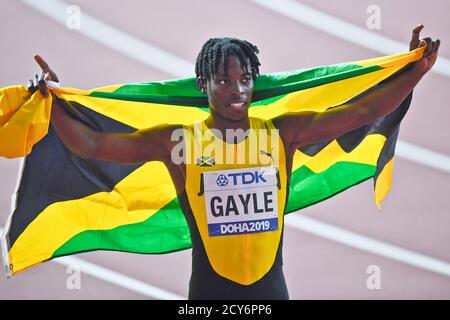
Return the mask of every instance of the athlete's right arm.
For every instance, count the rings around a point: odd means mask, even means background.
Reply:
[[[171,135],[176,126],[170,125],[164,125],[136,131],[132,133],[107,133],[95,131],[86,125],[71,117],[64,109],[57,97],[54,96],[51,117],[51,122],[60,139],[71,152],[83,158],[104,160],[114,162],[130,164],[156,160],[163,161],[169,159],[172,145]],[[45,97],[49,93],[44,80],[44,75],[46,80],[58,81],[58,78],[45,61],[39,56],[35,56],[35,60],[42,67],[42,73],[39,79],[36,77],[35,81],[30,83],[29,90],[34,91],[38,89]]]
[[[132,133],[106,133],[96,131],[70,116],[58,103],[54,103],[52,108],[51,121],[59,137],[66,147],[73,153],[85,159],[94,159],[103,160],[120,163],[126,163],[131,164],[157,160],[165,162],[170,156],[170,138],[175,126],[162,125],[146,129],[138,130]]]

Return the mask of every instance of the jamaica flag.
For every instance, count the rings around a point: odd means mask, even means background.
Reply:
[[[162,163],[155,161],[131,165],[83,159],[71,153],[61,142],[49,122],[51,107],[51,97],[44,99],[39,92],[31,94],[23,87],[16,86],[0,89],[0,156],[11,158],[24,156],[20,172],[20,182],[14,195],[13,210],[7,221],[2,239],[3,262],[9,275],[53,258],[76,253],[101,249],[151,254],[171,252],[191,248],[191,242],[188,227],[179,205],[169,173]],[[349,132],[334,140],[303,147],[295,152],[286,213],[290,213],[326,199],[369,178],[373,178],[375,185],[375,200],[378,206],[390,188],[394,151],[400,124],[411,102],[411,94],[393,113],[359,129]],[[97,131],[125,133],[162,124],[188,124],[207,118],[208,108],[206,96],[197,90],[194,78],[167,81],[109,86],[88,91],[69,88],[53,88],[52,92],[65,102],[66,110],[73,116]],[[255,85],[254,98],[249,111],[250,116],[268,119],[284,113],[308,110],[320,112],[356,99],[422,56],[424,47],[411,52],[354,62],[258,76]]]

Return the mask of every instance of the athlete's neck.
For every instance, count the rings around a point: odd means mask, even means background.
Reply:
[[[226,134],[226,130],[229,129],[237,130],[238,129],[242,129],[244,132],[250,128],[250,122],[248,117],[246,117],[240,121],[232,121],[221,116],[217,114],[214,117],[211,113],[205,121],[206,126],[210,129],[216,129],[220,131],[225,140]],[[238,143],[241,141],[227,141],[230,143]]]

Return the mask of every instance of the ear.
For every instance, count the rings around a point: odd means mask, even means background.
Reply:
[[[197,87],[201,92],[206,94],[206,79],[202,77],[197,77],[196,81]]]

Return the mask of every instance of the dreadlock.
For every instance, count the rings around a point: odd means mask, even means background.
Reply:
[[[213,75],[217,73],[220,61],[224,61],[224,69],[227,74],[228,68],[228,58],[231,56],[237,56],[246,73],[251,74],[254,81],[259,73],[259,69],[260,63],[257,55],[259,52],[258,48],[254,45],[247,41],[228,37],[226,38],[211,38],[203,45],[201,50],[197,57],[195,70],[197,78],[211,79]],[[248,70],[248,58],[251,70]]]

